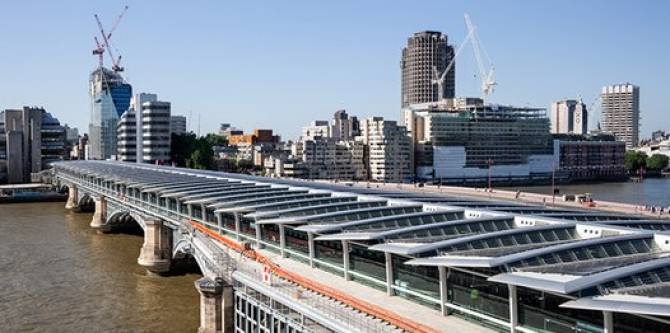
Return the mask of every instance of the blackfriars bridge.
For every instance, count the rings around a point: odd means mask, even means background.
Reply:
[[[140,164],[94,161],[55,162],[53,183],[69,192],[66,208],[95,206],[91,226],[105,233],[128,223],[136,223],[144,230],[144,241],[137,263],[156,275],[168,272],[174,258],[193,257],[204,275],[195,284],[201,296],[200,332],[419,332],[504,330],[514,332],[616,332],[662,331],[670,328],[670,232],[670,222],[627,215],[529,205],[463,197],[393,191]]]

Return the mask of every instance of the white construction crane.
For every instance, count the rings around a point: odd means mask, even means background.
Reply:
[[[443,85],[447,74],[451,69],[455,63],[456,59],[461,52],[463,48],[466,44],[472,37],[474,33],[474,29],[473,31],[469,31],[465,39],[459,46],[450,62],[441,75],[438,71],[436,66],[433,66],[433,73],[434,77],[431,82],[438,85],[438,100],[440,101],[444,98],[444,94]]]
[[[495,81],[495,69],[488,54],[476,34],[476,27],[472,23],[470,16],[466,13],[464,16],[468,30],[473,36],[469,39],[472,41],[473,49],[478,66],[480,75],[481,85],[482,97],[488,97],[494,90],[495,85],[498,85]],[[481,47],[487,60],[488,70],[487,72],[482,59],[480,47]]]
[[[433,73],[434,77],[432,83],[438,85],[438,100],[442,100],[444,97],[443,85],[447,74],[453,67],[456,59],[461,52],[465,45],[469,42],[472,44],[479,71],[479,75],[481,80],[481,89],[483,97],[489,96],[494,90],[494,86],[498,84],[495,81],[495,69],[486,51],[476,35],[476,26],[473,25],[468,14],[464,14],[464,15],[468,33],[464,40],[459,46],[456,51],[453,58],[445,69],[441,74],[438,71],[436,66],[433,66]],[[482,48],[487,59],[488,71],[486,70],[481,54]]]

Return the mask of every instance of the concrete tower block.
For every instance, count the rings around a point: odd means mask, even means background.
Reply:
[[[78,190],[76,186],[74,185],[69,185],[68,188],[68,196],[67,201],[65,207],[67,209],[72,209],[77,208],[78,203],[77,200],[78,194]]]
[[[149,272],[159,274],[164,273],[169,271],[170,267],[172,244],[172,232],[170,228],[165,225],[160,219],[152,218],[147,218],[143,221],[145,226],[144,235],[144,242],[138,260],[138,264],[146,268]]]
[[[200,294],[200,325],[198,331],[200,333],[220,333],[223,329],[223,322],[222,317],[223,313],[222,309],[223,281],[222,279],[212,279],[207,276],[195,281],[195,286]]]
[[[107,199],[103,196],[97,196],[93,198],[95,203],[95,209],[90,225],[90,227],[98,230],[102,232],[108,232],[111,230],[111,226],[107,222]]]

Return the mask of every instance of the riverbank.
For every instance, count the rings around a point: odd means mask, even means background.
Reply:
[[[20,184],[0,185],[0,204],[9,203],[19,203],[42,202],[63,202],[67,200],[67,193],[61,193],[57,192],[55,187],[49,184],[33,183],[29,183],[27,184]]]

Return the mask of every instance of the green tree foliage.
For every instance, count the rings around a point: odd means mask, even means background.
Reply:
[[[228,141],[226,137],[212,133],[210,133],[205,136],[205,140],[211,144],[213,146],[226,146],[228,145]]]
[[[646,167],[651,170],[658,171],[663,170],[668,167],[669,159],[670,159],[668,156],[661,154],[655,154],[646,159]]]
[[[644,152],[631,151],[627,151],[625,154],[625,166],[626,170],[630,173],[637,173],[640,168],[646,168],[647,156]]]
[[[214,165],[212,145],[206,137],[202,137],[198,138],[193,132],[180,135],[173,134],[171,138],[171,159],[177,166],[201,169],[213,169]]]
[[[263,168],[259,166],[255,166],[251,160],[247,160],[243,159],[239,160],[229,158],[227,159],[218,159],[217,164],[218,170],[234,173],[244,173],[249,174],[253,172],[259,172],[263,170]]]

